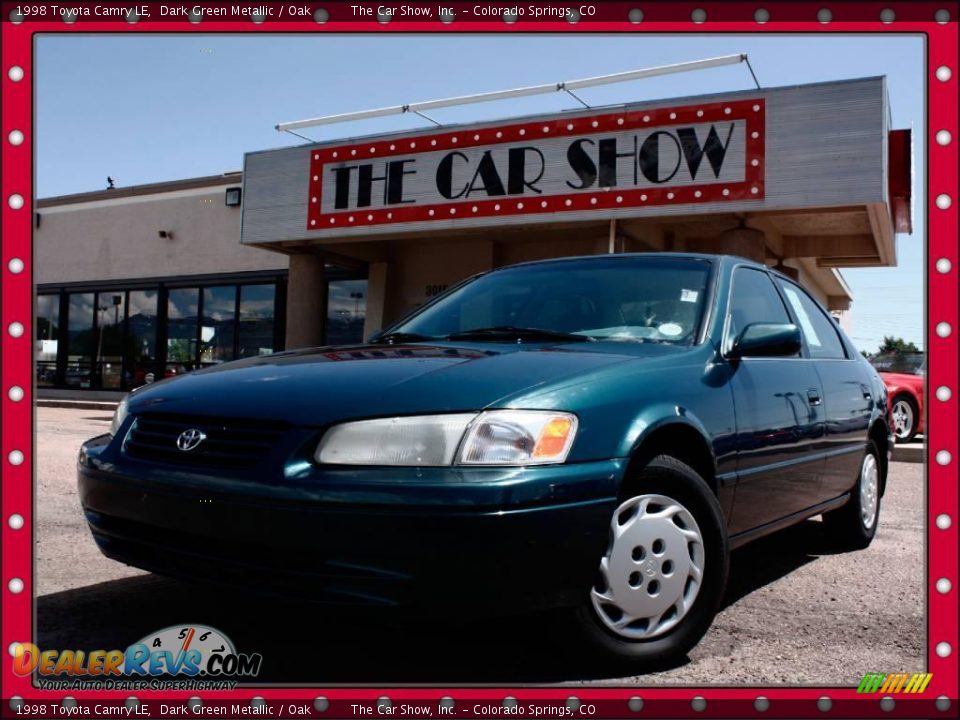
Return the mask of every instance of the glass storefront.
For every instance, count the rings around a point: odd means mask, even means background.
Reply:
[[[154,381],[158,374],[157,337],[158,289],[132,290],[128,295],[127,335],[125,344],[124,363],[125,388],[133,388]]]
[[[234,276],[210,276],[136,286],[109,285],[62,288],[43,286],[38,289],[36,308],[36,370],[38,387],[127,391],[152,382],[237,359],[265,355],[283,349],[285,336],[286,272],[273,272]],[[367,280],[356,278],[357,272],[328,267],[327,286],[318,288],[318,309],[326,293],[325,344],[342,345],[362,342],[366,310]]]
[[[275,309],[276,287],[271,284],[241,285],[240,294],[239,319],[238,329],[239,337],[237,358],[268,354],[274,343]]]
[[[72,293],[68,295],[67,356],[64,384],[68,387],[90,388],[92,386],[95,343],[93,326],[95,293]]]
[[[58,347],[60,334],[59,320],[60,304],[60,294],[47,294],[37,296],[35,337],[36,347],[36,374],[38,387],[52,387],[56,384]]]
[[[41,288],[36,298],[36,340],[37,386],[79,389],[126,390],[203,367],[249,356],[268,354],[282,348],[286,273],[230,284],[197,282],[185,287],[160,284],[144,288],[103,287],[77,290]]]
[[[235,358],[234,344],[237,306],[237,286],[230,285],[203,289],[203,314],[200,330],[200,365],[205,366],[221,363]]]
[[[331,345],[344,345],[364,342],[363,331],[366,313],[367,279],[357,279],[355,280],[335,280],[328,283],[326,342]]]

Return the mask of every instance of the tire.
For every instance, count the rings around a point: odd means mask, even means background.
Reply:
[[[891,418],[897,443],[907,443],[912,441],[916,435],[919,424],[919,410],[916,402],[909,394],[900,393],[891,400]]]
[[[882,480],[880,476],[881,471],[880,456],[875,442],[870,440],[861,463],[857,481],[851,492],[851,497],[847,504],[833,511],[824,514],[823,518],[826,530],[834,545],[840,549],[850,550],[863,549],[869,546],[876,534],[879,518],[881,497],[880,488]]]
[[[572,611],[577,651],[585,649],[598,660],[648,670],[676,664],[699,642],[711,624],[719,608],[726,585],[729,563],[729,550],[723,513],[714,492],[694,470],[671,456],[661,455],[650,461],[631,484],[611,519],[610,544],[599,562],[598,579],[593,588],[585,588],[583,602]],[[639,611],[639,617],[623,611],[617,600],[632,611]],[[618,621],[628,624],[618,629],[610,626]],[[656,615],[665,602],[669,608],[661,615]],[[699,535],[700,543],[690,537]],[[675,596],[676,604],[668,605]]]

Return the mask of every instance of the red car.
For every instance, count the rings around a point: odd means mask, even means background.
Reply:
[[[891,353],[875,356],[871,362],[884,382],[887,389],[892,428],[895,433],[897,442],[909,442],[919,433],[924,433],[923,415],[924,409],[924,375],[925,357],[923,353],[907,353],[897,354]]]

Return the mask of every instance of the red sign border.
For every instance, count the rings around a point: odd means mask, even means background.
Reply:
[[[665,205],[677,205],[762,199],[765,195],[765,98],[713,102],[582,116],[535,118],[505,125],[460,129],[427,135],[385,138],[366,142],[309,149],[310,155],[307,230],[319,232],[369,226],[493,217],[509,217],[581,211],[595,211]],[[729,120],[746,120],[745,180],[739,182],[641,188],[600,188],[563,194],[511,196],[480,200],[416,205],[407,204],[375,209],[358,208],[332,213],[322,213],[321,202],[325,165],[342,163],[346,159],[364,161],[476,147],[491,147],[557,137],[571,137]]]

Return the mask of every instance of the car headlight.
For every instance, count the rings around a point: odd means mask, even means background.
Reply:
[[[109,434],[112,436],[116,434],[123,423],[128,413],[128,400],[125,396],[118,405],[114,413]]]
[[[479,413],[387,418],[346,423],[332,427],[321,440],[314,455],[316,461],[323,464],[402,466],[499,465],[522,465],[560,463],[564,462],[572,445],[577,429],[577,417],[569,413],[526,410],[498,410]]]

